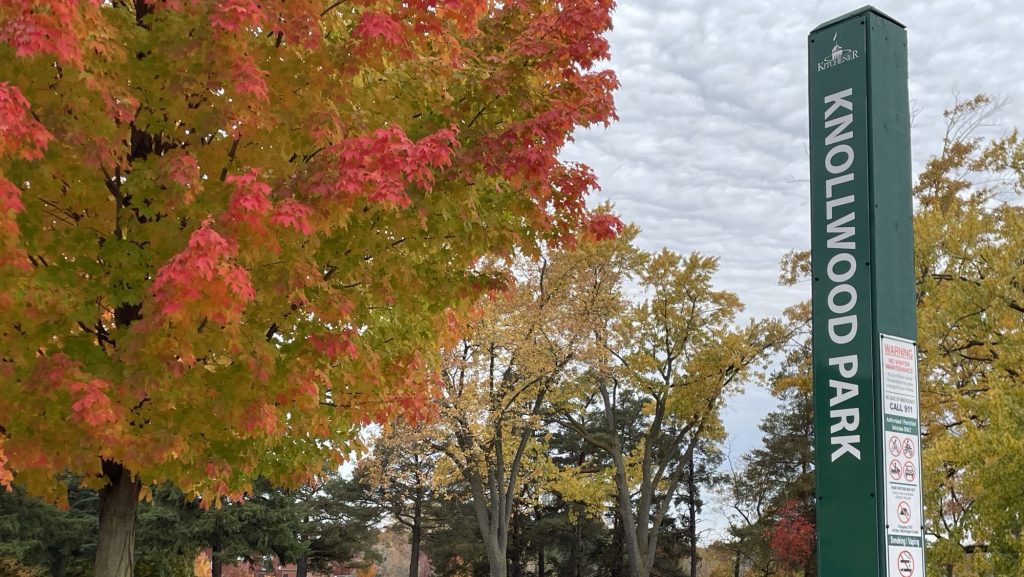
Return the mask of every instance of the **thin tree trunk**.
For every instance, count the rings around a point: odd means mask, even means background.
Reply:
[[[307,577],[308,571],[308,555],[304,554],[297,559],[296,568],[296,577]]]
[[[571,556],[570,577],[581,577],[581,569],[580,571],[582,552],[582,515],[578,515],[574,528],[571,552]],[[612,577],[616,577],[613,573]]]
[[[52,577],[65,577],[66,572],[67,560],[66,556],[64,552],[51,550],[51,559],[53,559],[50,565],[50,569]]]
[[[507,555],[510,566],[510,577],[523,577],[523,559],[521,529],[521,516],[518,514],[514,514],[512,520],[510,531],[510,545],[507,549]]]
[[[222,570],[223,566],[221,548],[218,544],[211,548],[211,577],[222,577]],[[217,538],[219,539],[219,534]]]
[[[538,577],[545,577],[545,566],[544,543],[542,539],[538,543],[537,561],[538,571]]]
[[[102,470],[109,482],[99,493],[100,508],[99,523],[99,531],[94,569],[96,577],[132,577],[134,573],[134,550],[136,511],[141,485],[123,465],[105,459],[102,463]]]
[[[624,534],[625,528],[620,515],[616,509],[613,519],[613,543],[612,554],[611,577],[622,577],[623,573],[623,565],[622,561],[625,553],[624,546]]]
[[[697,491],[695,479],[695,472],[694,455],[692,451],[688,463],[688,479],[690,526],[689,525],[690,555],[690,577],[696,577],[697,573],[698,558],[697,535],[696,527],[697,519]]]
[[[422,505],[424,489],[420,486],[417,486],[414,502],[414,509],[410,540],[411,550],[410,556],[409,577],[418,577],[419,561],[422,533]]]
[[[622,522],[623,529],[622,533],[628,561],[628,577],[647,577],[644,570],[648,563],[647,555],[652,555],[653,551],[645,551],[641,548],[646,548],[647,542],[641,542],[638,532],[639,525],[633,514],[633,503],[631,499],[631,489],[626,478],[626,468],[621,451],[617,445],[617,441],[614,442],[612,457],[615,468],[615,477],[619,515]]]
[[[733,573],[733,577],[740,577],[741,563],[741,553],[739,549],[737,549],[734,561]]]

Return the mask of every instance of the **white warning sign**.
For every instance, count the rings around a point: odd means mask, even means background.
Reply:
[[[887,542],[887,566],[886,577],[919,577],[924,575],[923,551],[924,542],[920,471],[920,432],[917,363],[917,347],[913,341],[880,334],[881,393],[882,397],[881,432],[885,450],[880,456],[880,466],[884,472],[885,494],[885,530]]]

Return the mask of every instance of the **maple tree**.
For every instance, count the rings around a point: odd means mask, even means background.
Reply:
[[[776,513],[776,519],[769,533],[769,543],[776,556],[785,563],[796,566],[801,566],[805,568],[804,574],[809,575],[812,571],[810,562],[813,557],[815,538],[815,525],[806,517],[804,510],[804,504],[794,498],[784,503]]]
[[[597,185],[589,168],[556,158],[574,128],[613,120],[614,73],[593,69],[608,53],[611,2],[439,0],[299,0],[277,3],[248,0],[0,0],[0,339],[0,484],[20,483],[34,493],[60,500],[59,472],[74,471],[100,491],[101,515],[96,575],[131,575],[135,502],[151,483],[169,480],[209,504],[225,494],[239,498],[258,476],[292,487],[320,470],[325,460],[346,458],[360,423],[422,408],[435,369],[431,355],[475,296],[497,285],[500,278],[477,266],[483,256],[571,243],[584,228],[599,236],[613,236],[620,224],[611,214],[590,215],[583,197]]]

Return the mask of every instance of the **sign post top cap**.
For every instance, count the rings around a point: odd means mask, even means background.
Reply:
[[[880,10],[870,5],[867,5],[838,17],[834,18],[819,25],[810,32],[813,34],[838,23],[846,20],[861,16],[868,13],[872,13],[889,21],[904,29],[906,26]]]

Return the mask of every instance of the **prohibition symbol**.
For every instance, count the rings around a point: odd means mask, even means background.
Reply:
[[[902,550],[897,557],[897,569],[901,577],[911,577],[914,573],[914,569],[915,569],[913,556],[906,550]]]
[[[916,469],[913,463],[907,462],[904,466],[902,472],[904,478],[909,482],[913,482],[916,477]],[[892,472],[890,469],[890,475]],[[894,463],[897,461],[893,461]]]
[[[899,480],[903,473],[903,469],[899,461],[894,459],[890,462],[888,472],[890,477],[894,480]]]
[[[890,438],[888,445],[888,450],[892,456],[897,457],[901,454],[901,446],[898,438],[894,436]]]
[[[913,440],[908,438],[903,441],[902,451],[904,455],[907,459],[913,458],[915,451],[915,446]]]
[[[897,506],[897,512],[899,520],[903,523],[909,523],[911,519],[911,511],[909,506],[906,501],[900,501]]]

